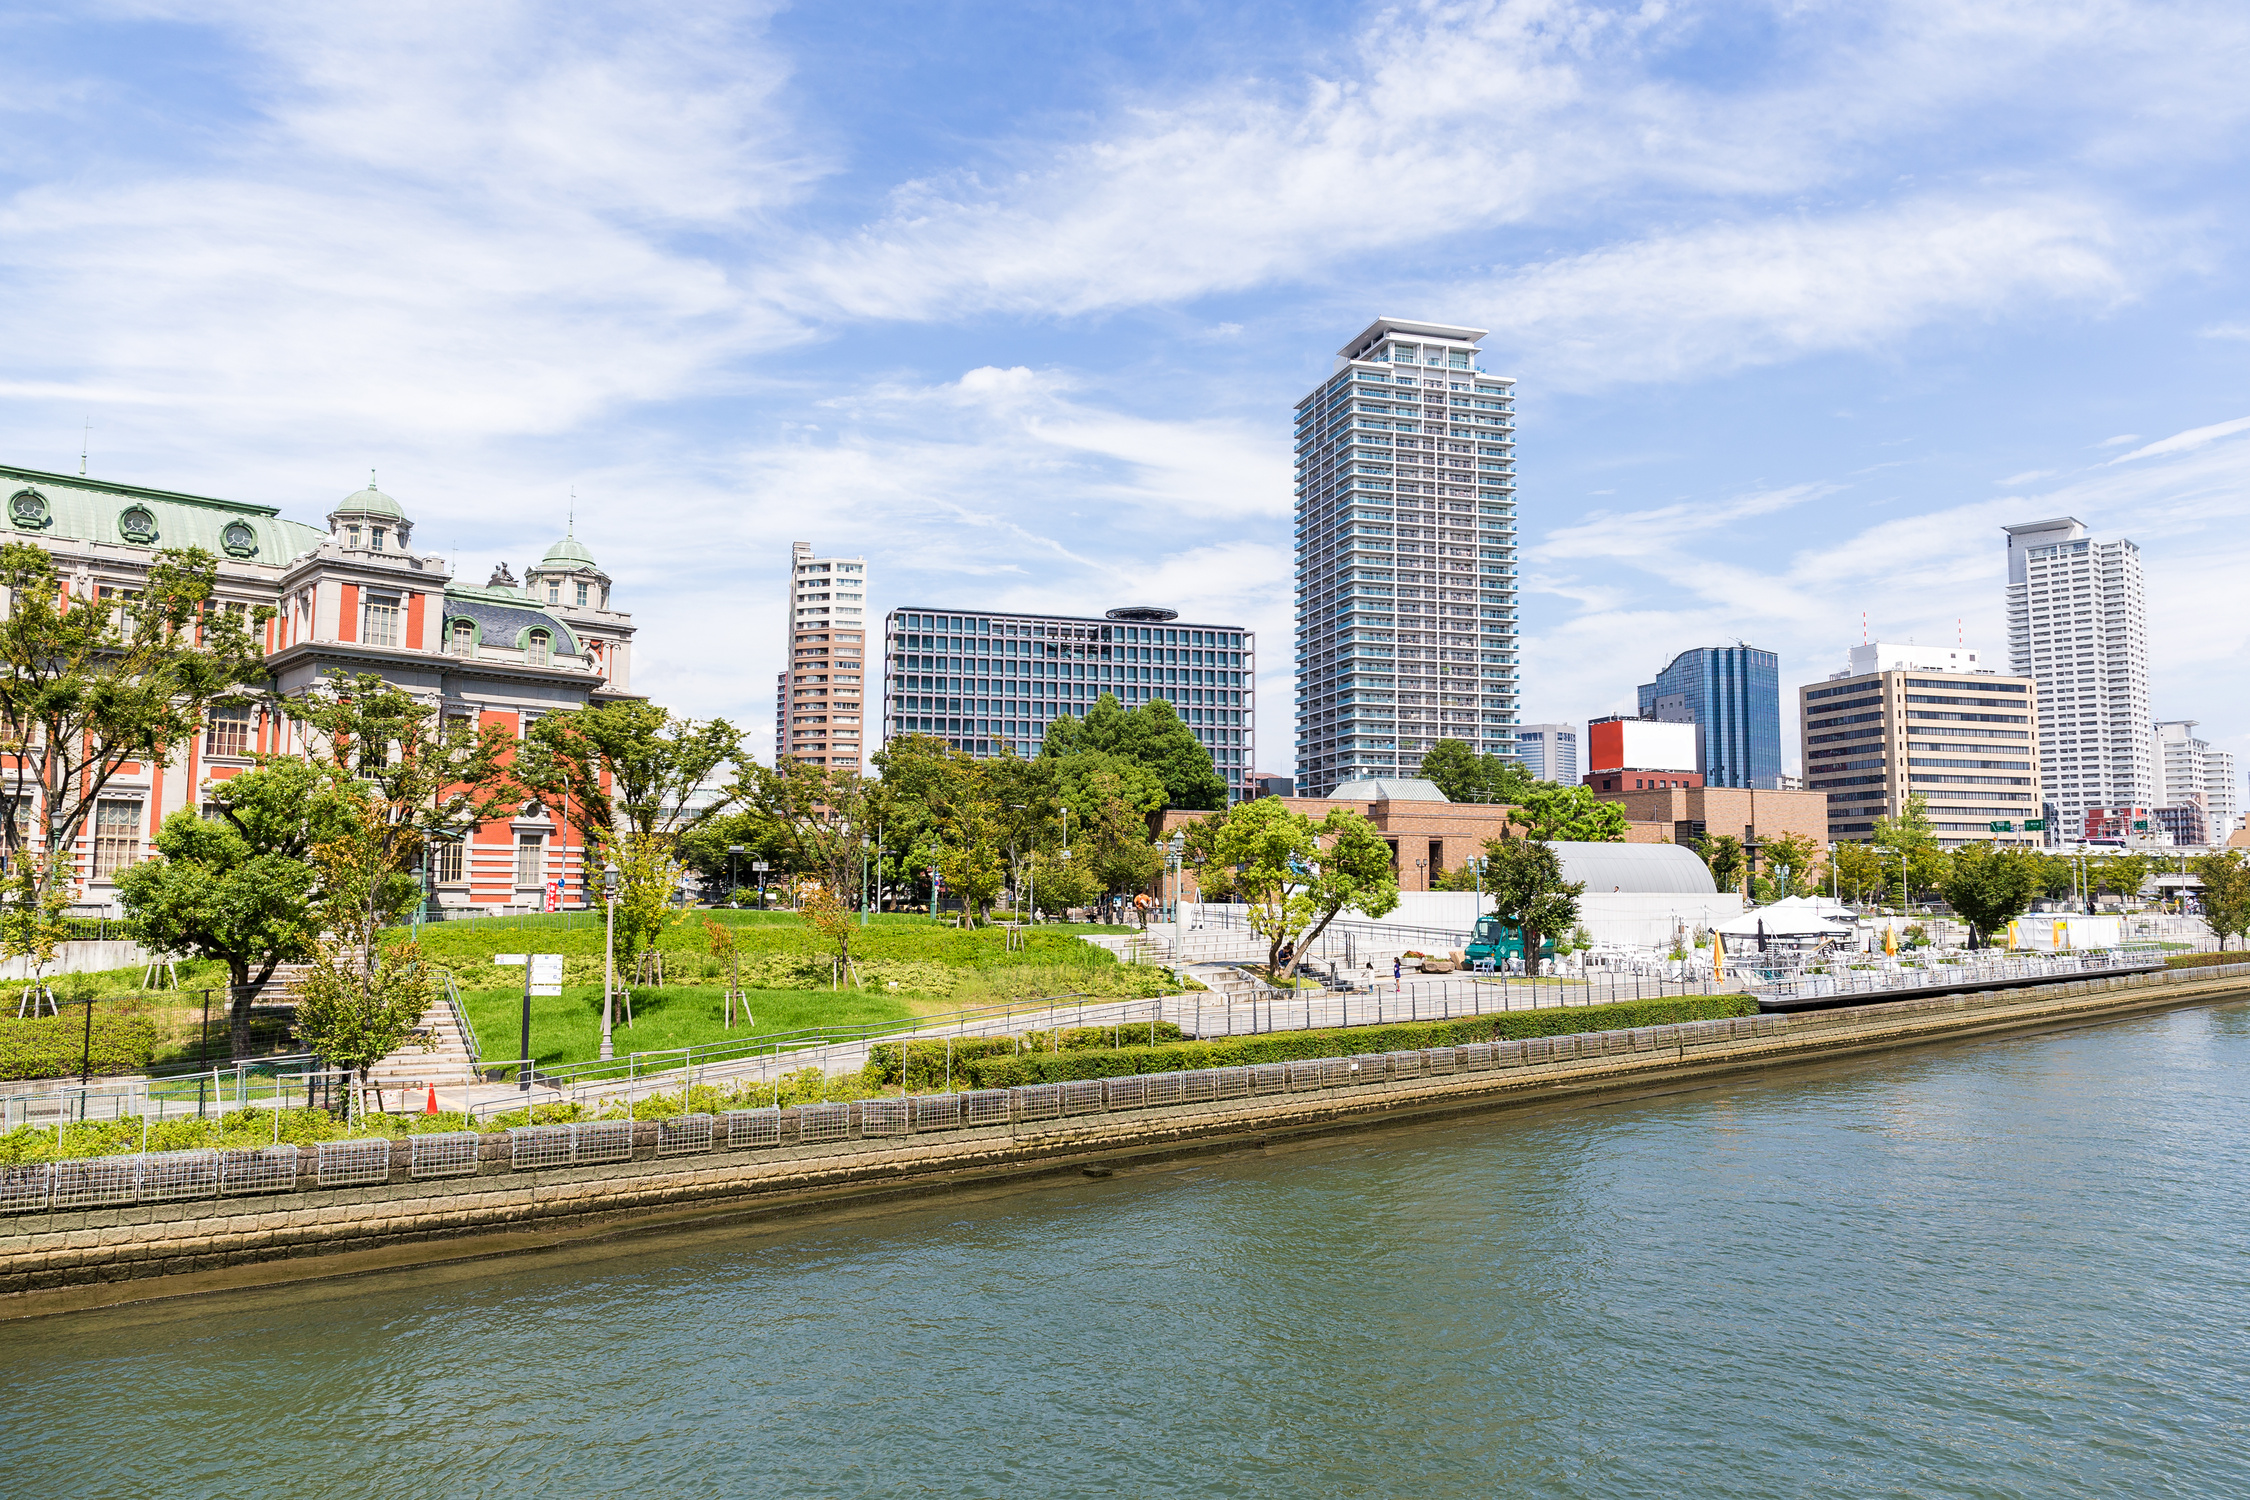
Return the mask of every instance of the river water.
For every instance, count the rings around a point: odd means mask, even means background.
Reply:
[[[1720,1496],[2250,1496],[2245,1323],[2250,1012],[2236,1006],[1906,1054],[1598,1107],[1499,1115],[859,1217],[643,1242],[622,1253],[499,1263],[0,1325],[6,1372],[0,1482],[13,1495]]]

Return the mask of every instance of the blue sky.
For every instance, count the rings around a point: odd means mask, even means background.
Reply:
[[[1078,610],[1153,601],[1260,631],[1261,765],[1290,769],[1290,409],[1347,337],[1379,313],[1487,326],[1488,367],[1519,378],[1528,720],[1630,709],[1634,687],[1679,648],[1742,638],[1781,652],[1785,685],[1825,675],[1859,637],[1966,639],[2004,654],[2001,525],[2066,513],[2141,543],[2149,575],[2155,709],[2250,752],[2238,671],[2250,625],[2250,305],[2243,283],[2250,15],[2240,4],[1423,4],[1419,5],[230,6],[16,4],[0,16],[0,452],[9,463],[72,469],[87,420],[97,475],[264,501],[313,522],[372,467],[471,582],[559,536],[567,498],[641,628],[637,687],[691,714],[729,714],[768,746],[788,544],[869,556],[875,601]]]

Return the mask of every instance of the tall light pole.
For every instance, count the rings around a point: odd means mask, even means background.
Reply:
[[[1173,954],[1175,963],[1179,962],[1184,940],[1183,931],[1182,871],[1184,848],[1184,833],[1175,833],[1167,846],[1169,863],[1173,878],[1173,893],[1174,924]]]
[[[730,906],[738,906],[738,896],[739,882],[737,872],[737,861],[744,851],[743,845],[730,845],[727,851],[729,882],[728,900]]]
[[[612,859],[604,865],[602,888],[606,907],[605,930],[605,978],[601,1037],[599,1056],[602,1061],[613,1058],[612,1028],[612,1003],[614,992],[614,919],[620,872]]]

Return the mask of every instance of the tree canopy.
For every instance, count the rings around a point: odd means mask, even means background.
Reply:
[[[1455,803],[1520,805],[1538,790],[1558,784],[1538,781],[1516,760],[1490,755],[1479,755],[1465,741],[1444,737],[1422,756],[1419,775],[1431,781]]]
[[[1197,739],[1169,702],[1160,698],[1128,710],[1112,694],[1105,692],[1082,720],[1066,715],[1049,723],[1038,759],[1061,759],[1085,750],[1101,751],[1140,763],[1154,773],[1164,788],[1167,808],[1213,811],[1227,806],[1227,784],[1216,770],[1208,750]]]
[[[1626,837],[1628,821],[1621,805],[1600,800],[1589,787],[1534,782],[1535,789],[1517,803],[1519,810],[1512,821],[1523,826],[1527,837],[1540,841],[1591,842],[1622,842]]]
[[[0,617],[0,750],[20,768],[19,796],[37,789],[22,818],[0,816],[0,839],[26,919],[66,892],[74,895],[81,875],[70,852],[97,800],[127,762],[163,762],[201,729],[212,708],[245,705],[264,694],[268,682],[256,629],[274,612],[269,605],[250,610],[216,602],[217,558],[196,548],[157,552],[140,590],[73,595],[48,550],[29,542],[0,545],[0,583],[7,605]],[[10,946],[31,929],[13,922],[8,929]]]
[[[251,770],[214,784],[207,794],[218,815],[206,817],[186,808],[165,819],[156,833],[154,857],[126,868],[118,877],[120,899],[132,931],[154,952],[216,959],[228,965],[230,1054],[239,1057],[248,1050],[251,1005],[279,965],[311,960],[320,931],[316,906],[321,895],[312,850],[353,833],[365,798],[357,783],[296,757],[270,757]]]
[[[1292,981],[1307,948],[1347,906],[1377,918],[1396,908],[1399,894],[1389,846],[1365,815],[1348,808],[1333,808],[1318,822],[1274,797],[1237,803],[1220,816],[1196,822],[1184,832],[1183,865],[1195,871],[1208,895],[1223,891],[1248,904],[1250,927],[1269,942],[1268,968],[1285,982]]]
[[[1508,837],[1486,842],[1483,886],[1493,901],[1495,915],[1522,933],[1527,975],[1536,973],[1543,939],[1566,932],[1577,919],[1585,883],[1565,881],[1558,856],[1544,840]]]
[[[2041,887],[2042,857],[2030,849],[1997,847],[1993,842],[1966,844],[1953,851],[1937,888],[1951,908],[1971,926],[1970,947],[1975,948],[2023,914]]]
[[[544,716],[529,729],[515,773],[546,805],[567,818],[573,805],[592,842],[605,847],[627,834],[675,839],[726,813],[739,799],[739,789],[705,786],[721,768],[741,758],[740,735],[727,720],[694,721],[649,702],[629,699]]]
[[[2202,907],[2206,923],[2218,938],[2222,952],[2229,937],[2241,940],[2250,935],[2250,865],[2241,849],[2225,849],[2196,857],[2189,863],[2202,885]]]

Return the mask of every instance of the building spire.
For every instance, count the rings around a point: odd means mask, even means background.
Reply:
[[[575,488],[573,484],[570,488],[570,498],[566,526],[566,539],[574,538],[575,496]]]

